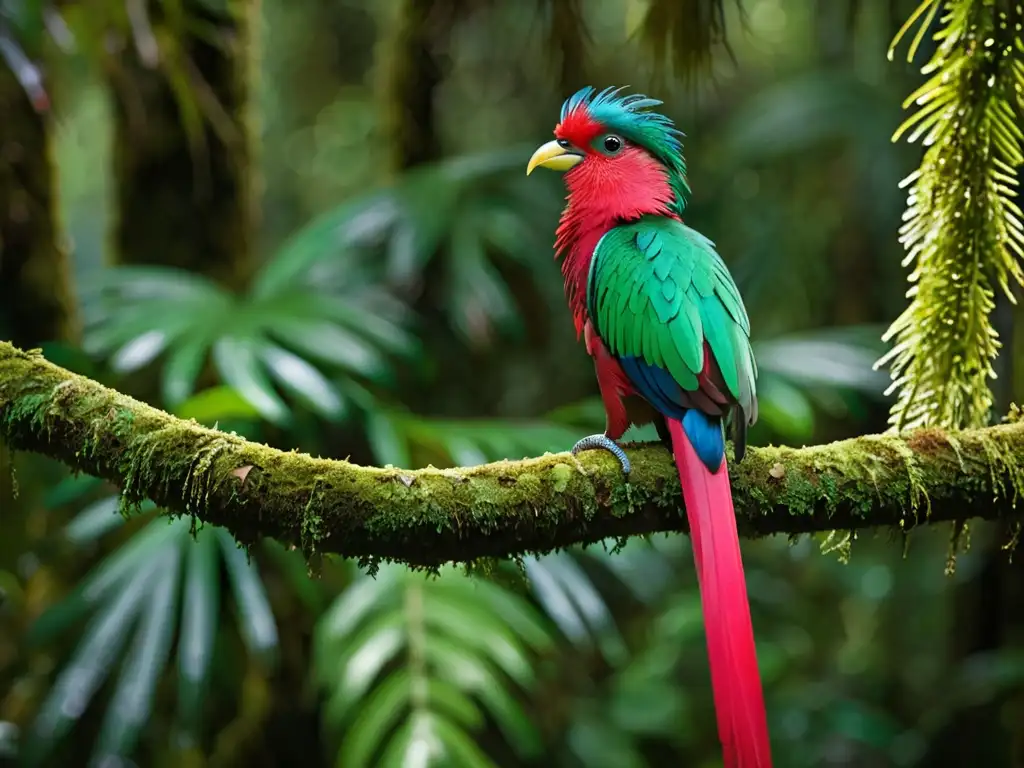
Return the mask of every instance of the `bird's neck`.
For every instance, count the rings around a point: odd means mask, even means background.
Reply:
[[[557,230],[555,248],[565,282],[565,294],[572,312],[578,334],[582,332],[586,319],[586,286],[594,251],[601,237],[612,228],[648,215],[677,217],[682,203],[673,189],[666,168],[641,150],[632,149],[615,158],[593,156],[566,173],[567,199]]]

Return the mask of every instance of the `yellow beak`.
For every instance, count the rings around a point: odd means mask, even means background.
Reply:
[[[557,141],[550,141],[537,149],[530,159],[526,172],[528,176],[536,167],[545,167],[557,171],[567,171],[583,160],[582,156],[560,146]]]

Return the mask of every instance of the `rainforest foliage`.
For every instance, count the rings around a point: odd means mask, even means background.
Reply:
[[[693,196],[686,221],[716,242],[748,303],[759,370],[760,415],[747,460],[732,467],[774,749],[786,765],[1015,766],[1024,754],[1023,567],[1014,559],[1022,478],[1020,284],[1024,239],[1018,193],[1024,60],[1021,8],[1009,0],[565,0],[313,0],[299,4],[275,0],[0,0],[0,343],[0,394],[0,765],[136,764],[149,766],[396,765],[626,767],[711,764],[718,752],[696,585],[669,458],[659,446],[636,447],[634,482],[624,485],[611,457],[563,452],[604,423],[590,363],[573,333],[551,247],[564,192],[557,177],[523,176],[530,150],[549,136],[564,97],[583,85],[627,84],[658,97],[683,130]]]

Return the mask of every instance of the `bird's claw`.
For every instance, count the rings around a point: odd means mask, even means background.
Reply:
[[[575,456],[580,452],[585,450],[602,449],[611,453],[617,458],[620,463],[623,473],[628,476],[631,471],[631,463],[625,452],[615,441],[603,434],[595,434],[583,438],[574,445],[571,450],[571,454]]]

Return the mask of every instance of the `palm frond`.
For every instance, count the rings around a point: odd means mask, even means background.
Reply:
[[[407,313],[395,299],[359,278],[356,269],[328,275],[308,269],[273,284],[260,280],[251,294],[240,298],[207,279],[175,269],[156,267],[120,267],[106,270],[84,286],[85,348],[92,354],[109,356],[115,370],[122,373],[142,369],[163,354],[162,381],[164,400],[175,408],[192,394],[203,366],[210,357],[223,381],[250,403],[260,415],[274,423],[286,423],[291,411],[279,392],[279,388],[324,418],[338,421],[346,415],[347,402],[342,389],[328,377],[330,372],[376,381],[390,374],[390,355],[408,354],[413,345],[404,328]]]
[[[316,270],[315,274],[338,269],[340,254],[367,256],[364,262],[376,265],[375,279],[401,293],[422,283],[428,270],[445,271],[446,311],[452,328],[468,343],[483,346],[499,331],[514,331],[522,319],[506,282],[495,266],[495,256],[517,263],[533,263],[539,254],[550,253],[550,237],[559,203],[553,187],[531,187],[521,172],[528,147],[505,150],[460,156],[419,166],[403,174],[388,187],[348,201],[310,222],[288,240],[257,282],[257,293],[290,277],[293,272]],[[536,223],[543,215],[552,218],[550,229]],[[344,259],[343,266],[352,265],[352,259]]]
[[[1017,117],[1019,95],[1024,88],[1024,61],[1017,50],[1019,32],[1000,4],[975,0],[924,0],[898,35],[893,45],[917,23],[921,23],[909,51],[912,56],[933,19],[942,11],[937,50],[923,70],[930,78],[903,103],[919,107],[897,131],[894,140],[905,134],[927,147],[920,168],[902,182],[910,188],[901,236],[911,270],[910,305],[891,326],[884,338],[896,343],[877,365],[891,364],[891,391],[899,391],[889,420],[896,430],[936,424],[952,428],[987,424],[994,396],[989,385],[1000,344],[991,318],[996,284],[1013,300],[1011,284],[1024,282],[1020,260],[1024,255],[1024,216],[1014,199],[1018,185],[1017,168],[1024,160],[1021,143],[1024,138]]]
[[[99,762],[130,757],[153,710],[155,691],[177,639],[179,726],[183,744],[195,744],[201,736],[206,689],[209,685],[220,609],[221,560],[238,608],[238,628],[243,642],[253,657],[270,664],[276,659],[277,628],[258,572],[225,529],[204,527],[193,535],[189,520],[155,518],[104,560],[73,592],[42,615],[31,631],[31,642],[48,643],[91,615],[74,654],[63,666],[28,735],[24,751],[26,765],[39,765],[95,703],[99,690],[120,666],[121,670],[105,710],[93,757]],[[115,497],[101,500],[82,511],[66,530],[66,537],[81,544],[94,540],[122,522]]]
[[[405,765],[412,761],[478,768],[494,765],[471,737],[489,715],[522,760],[536,755],[540,748],[539,734],[515,694],[532,690],[536,680],[533,656],[553,644],[545,622],[524,599],[490,582],[471,578],[447,568],[435,579],[396,565],[381,567],[375,577],[363,576],[342,593],[317,626],[314,653],[317,679],[328,697],[324,717],[340,739],[336,764],[358,768],[371,765]]]

